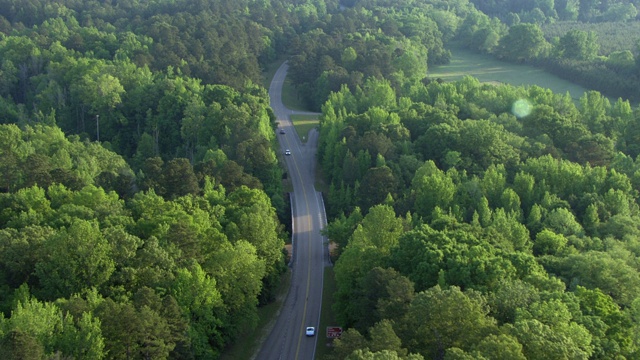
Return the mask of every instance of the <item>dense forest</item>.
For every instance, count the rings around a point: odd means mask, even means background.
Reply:
[[[597,90],[613,98],[622,97],[638,102],[640,97],[640,64],[636,61],[638,54],[638,2],[622,0],[557,0],[514,1],[498,0],[471,0],[488,17],[492,18],[491,22],[485,19],[475,24],[484,30],[474,33],[478,36],[465,36],[459,39],[467,46],[478,51],[492,54],[501,59],[517,62],[526,62],[543,68],[549,72],[588,88]],[[507,32],[504,27],[496,26],[496,21],[509,25]]]
[[[323,103],[320,130],[319,160],[330,187],[327,194],[329,215],[334,218],[325,233],[339,244],[335,268],[337,287],[335,310],[340,322],[350,328],[335,344],[334,359],[369,359],[379,357],[410,359],[628,359],[640,357],[640,298],[638,176],[638,114],[627,100],[611,101],[596,91],[587,92],[577,103],[567,94],[555,94],[542,88],[484,84],[470,77],[453,83],[394,76],[364,78],[359,85],[344,84]],[[549,44],[536,23],[519,23],[511,25],[460,5],[452,15],[465,14],[450,39],[479,50],[483,47],[513,62],[539,59],[541,54],[578,58],[596,56],[595,40],[588,32],[570,31],[554,45]],[[392,6],[380,2],[363,6],[379,18]],[[414,5],[411,15],[429,18],[431,10]],[[634,54],[628,64],[635,69]]]
[[[347,331],[334,344],[331,359],[635,359],[640,357],[640,124],[640,111],[628,101],[637,101],[640,69],[637,49],[622,45],[603,51],[595,28],[636,21],[637,1],[555,1],[384,0],[306,1],[157,0],[153,1],[0,0],[0,341],[0,354],[9,359],[216,359],[247,330],[257,326],[257,307],[271,302],[287,264],[283,250],[290,218],[267,91],[262,86],[262,68],[286,55],[290,63],[290,78],[310,109],[321,110],[318,158],[327,186],[328,236],[336,245],[334,314]],[[533,63],[595,89],[578,100],[537,87],[482,84],[470,77],[449,84],[429,77],[429,66],[450,61],[449,46],[462,46],[510,61]]]
[[[242,185],[229,192],[207,176],[201,192],[189,193],[199,184],[189,162],[182,158],[171,160],[158,171],[165,198],[152,189],[137,192],[125,201],[110,187],[125,187],[120,178],[133,172],[123,158],[95,143],[66,138],[60,129],[38,124],[21,129],[14,125],[0,125],[4,180],[21,186],[0,195],[0,266],[2,278],[2,311],[9,316],[0,318],[2,337],[0,352],[11,359],[72,358],[80,359],[125,358],[213,358],[248,327],[255,326],[257,304],[270,300],[270,294],[284,269],[282,229],[269,199],[263,191]]]
[[[0,310],[0,352],[6,359],[214,359],[248,329],[256,327],[258,307],[270,302],[286,268],[284,248],[290,216],[282,181],[283,171],[275,152],[274,120],[266,90],[261,85],[261,68],[294,36],[307,17],[317,16],[317,9],[304,4],[238,2],[152,1],[119,2],[75,1],[1,1],[0,6],[0,179]]]
[[[582,22],[624,21],[633,19],[638,15],[637,10],[640,5],[640,1],[634,0],[537,0],[530,1],[514,0],[470,0],[480,11],[492,16],[496,16],[502,19],[509,19],[518,18],[526,22],[550,22],[566,20],[578,20]]]

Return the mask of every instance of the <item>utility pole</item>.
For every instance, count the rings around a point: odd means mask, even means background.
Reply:
[[[98,143],[100,141],[100,137],[99,122],[99,115],[96,115],[96,121],[97,135],[97,139]]]

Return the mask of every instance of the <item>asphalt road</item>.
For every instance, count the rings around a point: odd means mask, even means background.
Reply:
[[[270,104],[280,125],[276,132],[288,170],[288,175],[293,185],[293,193],[291,193],[292,215],[293,222],[292,227],[293,256],[291,261],[292,275],[291,287],[276,321],[255,358],[261,360],[309,360],[314,359],[317,343],[323,344],[326,339],[324,329],[319,329],[319,322],[322,299],[323,271],[328,262],[328,250],[325,244],[325,240],[319,231],[327,224],[321,194],[314,189],[317,140],[318,134],[315,130],[310,133],[308,141],[303,145],[290,120],[290,115],[296,113],[304,114],[307,112],[296,112],[288,109],[282,104],[281,97],[282,87],[288,67],[285,61],[276,73],[269,88]],[[316,330],[316,336],[306,336],[305,328],[312,325]],[[286,149],[290,149],[292,155],[284,155]],[[280,129],[284,130],[286,134],[280,134]]]

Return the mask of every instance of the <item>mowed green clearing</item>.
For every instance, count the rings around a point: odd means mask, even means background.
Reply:
[[[452,58],[450,63],[446,65],[432,66],[428,72],[428,77],[432,79],[440,78],[446,81],[453,81],[458,80],[468,75],[478,78],[481,82],[496,83],[505,83],[517,86],[526,85],[535,85],[545,88],[550,88],[553,92],[563,94],[569,92],[574,100],[578,100],[584,93],[587,89],[548,73],[541,69],[526,65],[520,65],[499,61],[488,55],[479,54],[463,49],[455,48],[451,50],[452,54]]]
[[[292,114],[290,117],[296,131],[298,135],[303,143],[307,141],[309,132],[314,128],[318,126],[319,121],[318,119],[318,115],[307,115]]]

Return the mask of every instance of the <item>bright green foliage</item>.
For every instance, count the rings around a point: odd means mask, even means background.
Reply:
[[[372,96],[366,95],[368,104],[372,99],[389,100],[379,96],[381,92],[367,86],[367,82],[381,82],[382,77],[389,80],[394,88],[416,84],[425,77],[428,64],[447,62],[451,54],[444,48],[442,33],[437,24],[432,18],[436,16],[432,4],[411,4],[415,11],[399,11],[375,4],[363,4],[367,8],[373,6],[377,8],[376,16],[372,16],[371,10],[355,7],[343,13],[339,12],[323,21],[318,22],[313,31],[306,31],[293,46],[294,55],[289,61],[291,79],[296,83],[301,94],[312,108],[319,109],[332,92],[338,92],[346,83],[352,90],[359,89],[369,90]],[[451,38],[453,29],[443,23],[443,28]],[[385,106],[391,103],[385,101],[376,105]],[[440,11],[440,20],[447,19]]]
[[[523,346],[513,337],[505,334],[495,335],[492,334],[486,337],[480,342],[476,348],[478,353],[482,354],[487,359],[521,360],[527,360],[523,353]]]
[[[492,165],[503,164],[508,166],[519,161],[520,155],[514,145],[518,143],[519,139],[506,132],[501,126],[489,121],[480,120],[476,121],[469,120],[464,122],[460,130],[460,142],[457,147],[465,158],[469,158],[471,162],[484,169]]]
[[[560,54],[560,56],[570,59],[583,60],[592,60],[598,55],[599,47],[597,36],[594,32],[586,32],[578,30],[571,30],[561,37],[558,45]]]
[[[11,176],[12,190],[17,190],[26,186],[36,184],[44,187],[54,183],[60,183],[75,190],[92,183],[103,173],[110,173],[116,177],[131,177],[131,170],[122,158],[97,144],[83,143],[75,139],[68,140],[59,128],[40,125],[28,127],[22,132],[16,132],[17,127],[10,125],[2,125],[2,130],[7,136],[13,131],[12,140],[8,142],[2,153],[10,161],[4,165],[12,164],[13,168],[5,169],[14,173],[6,176]]]
[[[384,319],[373,326],[370,330],[370,343],[372,352],[390,351],[394,351],[400,356],[405,356],[407,352],[402,346],[401,339],[394,333],[393,324],[390,320]]]
[[[413,86],[409,97],[397,101],[399,124],[409,130],[411,147],[394,142],[396,150],[409,155],[377,157],[376,164],[388,167],[405,187],[398,189],[392,201],[381,196],[375,201],[393,206],[395,213],[407,213],[413,227],[404,228],[387,255],[365,245],[360,228],[347,220],[353,205],[346,195],[355,188],[361,193],[376,194],[368,182],[374,162],[371,149],[382,149],[380,140],[370,130],[388,121],[395,110],[357,109],[361,114],[350,114],[327,103],[324,108],[328,121],[320,126],[325,141],[320,154],[324,171],[332,179],[329,204],[346,213],[332,228],[344,249],[336,264],[337,291],[335,308],[342,323],[364,332],[371,323],[387,316],[377,312],[373,318],[369,315],[382,288],[372,281],[370,269],[390,266],[415,284],[416,291],[423,291],[437,284],[443,287],[453,285],[489,294],[489,313],[508,329],[520,329],[504,333],[508,338],[487,340],[486,354],[479,350],[480,338],[466,348],[451,348],[438,354],[476,358],[527,357],[559,339],[567,339],[568,350],[552,347],[551,353],[560,358],[570,353],[577,358],[615,350],[618,342],[608,335],[600,319],[582,318],[576,302],[571,307],[570,317],[562,326],[552,325],[540,310],[526,319],[518,318],[518,309],[528,309],[550,295],[567,293],[576,285],[606,291],[618,304],[627,304],[635,295],[636,271],[632,269],[635,257],[612,239],[632,239],[638,232],[633,222],[639,212],[631,186],[636,168],[634,161],[615,155],[615,137],[629,120],[629,113],[620,102],[615,111],[596,93],[586,95],[579,111],[571,99],[538,87],[514,88],[507,86],[490,87],[468,78],[454,83],[440,84],[434,81],[423,87]],[[530,115],[517,118],[507,115],[514,100],[528,98],[533,106]],[[411,342],[404,328],[393,326],[405,347]],[[564,308],[551,306],[545,312],[562,314]],[[410,157],[426,160],[413,165],[408,161]],[[436,352],[437,346],[432,344],[424,348]],[[343,244],[350,233],[359,234]],[[526,327],[535,335],[524,336]],[[609,263],[612,258],[621,259],[617,264]]]
[[[159,313],[147,306],[137,308],[131,303],[117,303],[110,299],[106,299],[97,310],[101,320],[103,334],[105,338],[105,349],[108,353],[110,358],[117,359],[123,359],[132,358],[141,359],[145,358],[168,359],[171,351],[176,345],[171,340],[170,329],[166,319],[162,318]]]
[[[94,222],[90,222],[83,220],[78,220],[72,224],[68,230],[62,230],[43,244],[44,257],[36,266],[35,273],[42,287],[43,296],[51,300],[61,297],[67,297],[87,287],[100,287],[107,282],[115,269],[115,265],[111,255],[111,246],[99,231],[98,225]]]
[[[338,246],[336,250],[338,255],[343,252],[348,243],[349,239],[358,225],[363,219],[359,208],[357,208],[347,217],[343,214],[338,218],[329,223],[325,229],[323,229],[323,233],[334,243]]]
[[[557,19],[599,21],[635,18],[636,5],[609,1],[353,1],[286,4],[280,1],[177,2],[88,2],[7,1],[0,9],[0,118],[0,130],[0,273],[3,313],[0,352],[3,358],[213,358],[256,323],[256,307],[269,301],[283,268],[281,220],[286,218],[281,172],[274,148],[274,118],[265,89],[259,86],[261,68],[285,51],[289,52],[290,77],[304,102],[322,111],[317,158],[326,177],[329,220],[345,215],[326,229],[343,251],[336,264],[338,318],[344,325],[357,327],[365,336],[349,329],[336,344],[335,358],[445,358],[449,359],[634,358],[638,351],[638,230],[639,128],[629,101],[610,103],[601,93],[586,92],[577,108],[570,96],[537,87],[484,84],[470,77],[451,83],[425,77],[430,66],[449,61],[448,41],[517,62],[532,62],[613,96],[633,97],[638,93],[633,53],[598,34],[606,57],[599,57],[596,35],[558,21],[561,32],[545,39],[537,25]],[[44,320],[58,328],[49,336],[9,325]],[[420,325],[451,334],[445,347],[430,330],[413,338]],[[530,104],[531,113],[512,113],[517,100]],[[626,27],[619,21],[599,28]],[[488,313],[503,327],[497,329]]]
[[[368,79],[364,84],[361,90],[356,92],[356,98],[360,99],[358,106],[359,112],[364,112],[373,107],[378,107],[382,109],[393,109],[396,104],[396,96],[394,90],[387,81],[379,81],[372,79]]]
[[[480,200],[478,206],[477,210],[476,210],[479,217],[479,222],[482,226],[486,227],[490,225],[492,220],[492,211],[490,207],[489,208],[489,203],[486,197],[483,196]]]
[[[278,220],[270,201],[264,192],[243,187],[229,194],[226,215],[228,223],[224,225],[230,241],[235,243],[241,240],[246,240],[255,248],[260,259],[265,262],[267,275],[279,271],[279,266],[283,259],[281,249],[285,246],[282,240],[278,235]]]
[[[3,319],[1,324],[4,335],[0,349],[9,358],[31,358],[37,354],[46,354],[50,356],[56,353],[62,356],[97,360],[105,358],[104,343],[99,321],[89,313],[82,313],[76,320],[69,314],[63,315],[62,311],[55,305],[51,303],[42,303],[35,299],[28,299],[23,302],[18,302],[16,306],[12,311],[10,319]]]
[[[367,348],[367,339],[359,332],[352,328],[350,328],[344,331],[339,339],[334,340],[334,346],[335,348],[333,354],[337,359],[341,359],[345,358],[354,352],[358,350]]]
[[[517,212],[511,212],[507,213],[501,208],[495,210],[491,224],[487,227],[487,232],[492,238],[489,242],[506,252],[521,251],[528,251],[531,247],[530,235],[528,229],[519,221],[520,217]]]
[[[64,329],[60,339],[57,340],[56,347],[64,354],[71,357],[84,359],[99,360],[106,357],[104,340],[102,333],[100,320],[89,313],[83,313],[80,319],[74,319],[70,316],[64,316]]]
[[[427,53],[428,49],[418,44],[415,44],[408,40],[403,45],[404,49],[404,53],[395,59],[394,66],[398,71],[397,75],[401,74],[401,78],[414,81],[423,79],[427,73],[427,61],[428,55]]]
[[[3,321],[3,331],[7,333],[12,330],[16,330],[34,337],[47,351],[51,351],[55,342],[56,336],[59,336],[63,328],[63,321],[59,309],[54,305],[50,303],[44,303],[34,299],[30,299],[23,303],[18,303],[16,307],[12,312],[10,318]]]
[[[532,60],[544,55],[548,50],[549,45],[546,41],[542,32],[538,26],[534,24],[527,23],[515,25],[509,28],[509,32],[500,41],[497,52],[501,58],[507,59],[520,62]]]
[[[596,91],[588,91],[580,98],[581,112],[583,120],[593,132],[601,133],[606,130],[608,134],[612,132],[611,119],[606,115],[610,112],[611,106],[609,100]]]
[[[1,303],[7,314],[18,307],[6,324],[23,318],[21,304],[31,301],[28,288],[41,299],[54,301],[65,309],[63,314],[50,302],[44,302],[42,307],[56,313],[56,320],[47,322],[58,329],[52,332],[45,326],[36,327],[51,334],[46,336],[15,326],[2,331],[0,349],[7,358],[58,356],[92,359],[115,358],[183,358],[196,353],[208,358],[216,356],[245,330],[255,326],[258,300],[267,298],[283,268],[281,226],[266,194],[260,190],[244,188],[234,191],[234,199],[230,199],[224,188],[205,181],[205,197],[197,196],[199,186],[191,164],[174,160],[165,162],[158,158],[147,160],[146,175],[157,175],[156,179],[146,178],[148,185],[175,199],[167,200],[152,191],[138,192],[126,203],[115,191],[97,185],[113,184],[113,189],[130,196],[132,178],[123,160],[101,146],[65,138],[58,128],[38,126],[14,133],[4,154],[16,160],[14,171],[24,180],[12,183],[11,191],[1,194],[0,264],[2,285],[9,295]],[[167,289],[172,295],[158,296],[152,289]],[[0,128],[7,135],[16,127],[6,125]],[[180,182],[175,182],[175,169],[181,166]],[[192,174],[192,183],[184,181],[183,174]],[[32,353],[21,352],[22,346],[30,346]],[[226,161],[226,156],[212,156],[215,160]],[[48,187],[35,186],[41,182]]]
[[[383,265],[384,260],[387,255],[382,251],[369,244],[356,242],[348,246],[343,252],[336,264],[336,278],[337,290],[335,295],[338,300],[334,309],[341,323],[352,325],[357,319],[355,315],[359,312],[354,309],[358,306],[355,298],[358,294],[359,288],[358,283],[362,277],[375,267]]]
[[[506,212],[513,215],[517,217],[521,217],[522,213],[521,201],[519,196],[514,190],[509,188],[510,189],[505,189],[501,197],[501,203]]]
[[[215,254],[204,266],[216,281],[226,309],[228,318],[225,322],[227,335],[232,339],[239,335],[241,330],[254,327],[257,320],[256,308],[258,304],[258,296],[263,288],[262,280],[266,274],[265,267],[266,260],[258,255],[255,246],[241,239],[234,244],[223,243]]]
[[[220,318],[222,314],[223,304],[221,295],[217,288],[215,280],[206,275],[200,266],[196,263],[189,269],[182,269],[178,271],[174,285],[172,289],[172,293],[181,309],[183,314],[190,320],[191,325],[188,331],[191,342],[191,349],[196,357],[213,357],[217,355],[213,350],[209,342],[214,339],[219,343],[213,348],[217,348],[221,346],[222,336],[220,329],[222,322]]]
[[[580,308],[583,314],[582,322],[594,335],[593,343],[594,345],[594,352],[597,357],[604,357],[618,354],[627,357],[638,349],[638,344],[633,342],[633,328],[630,327],[630,319],[623,313],[618,305],[614,302],[612,298],[598,289],[593,290],[589,290],[581,286],[577,286],[575,293],[580,303]]]
[[[349,243],[354,246],[365,247],[372,247],[382,253],[388,254],[390,250],[398,243],[398,238],[401,234],[403,230],[403,226],[402,219],[395,217],[395,213],[391,207],[384,205],[378,205],[370,209],[369,213],[362,219],[361,225],[356,228]]]
[[[497,332],[495,320],[487,315],[486,301],[480,294],[473,291],[463,292],[455,286],[445,290],[437,286],[416,295],[405,317],[399,325],[406,333],[405,337],[410,352],[417,352],[430,359],[452,347],[457,347],[464,350],[470,350],[473,345],[489,334]]]
[[[533,250],[536,255],[553,255],[559,252],[566,246],[568,241],[564,235],[555,233],[548,229],[544,229],[536,235]]]
[[[504,165],[499,165],[497,166],[492,166],[488,167],[483,176],[480,185],[486,197],[489,201],[489,204],[493,207],[499,207],[502,203],[501,198],[506,186],[506,171]]]
[[[350,68],[352,67],[354,63],[357,58],[357,54],[356,50],[352,47],[349,47],[345,48],[341,56],[341,60],[345,67]]]
[[[0,246],[2,250],[0,254],[4,278],[4,283],[14,288],[18,288],[22,284],[28,281],[35,269],[36,265],[41,259],[43,247],[48,238],[54,234],[55,230],[49,227],[33,226],[29,226],[19,230],[9,228],[0,230]]]
[[[356,312],[349,315],[357,320],[353,327],[363,332],[379,321],[383,321],[386,319],[397,319],[402,317],[406,312],[411,301],[415,295],[413,285],[407,278],[399,274],[394,269],[384,269],[377,267],[367,273],[358,283],[356,288],[352,290],[352,301],[354,305],[351,309]]]
[[[485,360],[486,358],[481,355],[477,354],[470,354],[459,348],[453,347],[446,349],[443,359],[448,360]]]
[[[582,236],[583,232],[582,226],[576,220],[574,215],[568,210],[564,208],[558,208],[549,212],[543,222],[543,226],[558,234],[566,236],[575,235]]]
[[[428,217],[436,207],[447,209],[450,205],[456,190],[455,185],[450,177],[449,177],[442,171],[438,169],[433,161],[428,161],[422,167],[417,170],[412,183],[412,188],[415,192],[416,202],[416,212],[422,216]]]
[[[545,302],[532,305],[533,314],[523,314],[522,318],[516,320],[513,327],[508,327],[509,331],[516,337],[523,347],[523,352],[527,359],[588,359],[594,350],[591,344],[592,336],[583,326],[571,321],[571,316],[565,304],[558,301]],[[546,319],[538,320],[534,317],[544,315]],[[528,317],[532,315],[533,319]]]
[[[392,350],[384,350],[373,352],[369,351],[357,350],[352,353],[352,354],[345,358],[345,360],[422,360],[425,358],[418,354],[412,354],[405,356],[401,356],[396,352]]]
[[[437,284],[441,271],[445,271],[445,279],[448,284],[477,288],[493,287],[502,279],[513,277],[517,270],[501,251],[478,239],[471,232],[457,231],[438,231],[425,226],[406,233],[402,236],[398,245],[391,254],[392,264],[402,273],[415,283],[417,289],[425,289]]]
[[[539,291],[530,283],[517,279],[512,280],[506,279],[499,282],[494,291],[489,295],[488,300],[491,310],[491,315],[501,323],[511,323],[515,320],[516,314],[519,309],[526,308],[531,304],[539,300],[540,296]]]

